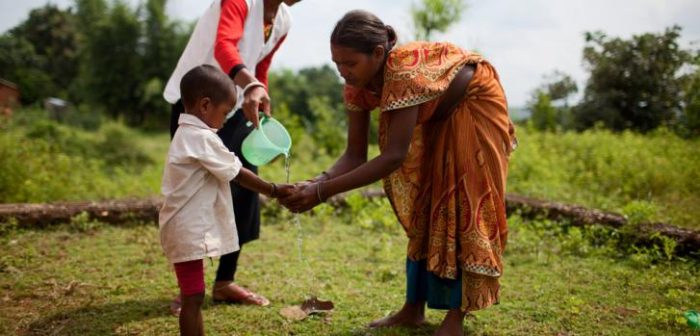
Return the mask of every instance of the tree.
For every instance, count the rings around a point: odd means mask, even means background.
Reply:
[[[308,102],[310,108],[315,118],[315,122],[310,133],[316,144],[320,147],[324,148],[327,153],[334,156],[339,154],[345,148],[347,131],[346,130],[346,117],[338,118],[338,110],[333,107],[328,96],[312,96]]]
[[[17,83],[22,93],[22,103],[30,104],[48,96],[56,96],[67,98],[67,89],[76,78],[78,66],[78,35],[74,16],[70,10],[62,10],[51,4],[32,10],[26,20],[3,35],[2,40],[0,67],[3,75],[8,79]]]
[[[343,99],[342,96],[343,86],[336,72],[328,65],[306,68],[300,70],[296,73],[286,70],[271,73],[269,83],[274,109],[277,104],[283,104],[287,105],[291,112],[300,116],[305,125],[310,129],[317,122],[317,116],[314,111],[310,100],[314,98],[327,98],[324,102],[323,106],[330,109],[337,120],[345,120]]]
[[[683,104],[683,111],[678,124],[678,131],[682,136],[691,137],[696,137],[700,136],[700,52],[697,52],[694,63],[693,71],[690,71],[682,77],[684,84],[682,106]]]
[[[169,113],[169,104],[163,99],[162,94],[166,82],[174,68],[189,36],[189,31],[181,26],[180,22],[170,20],[164,11],[168,0],[148,0],[145,6],[145,15],[143,27],[144,53],[142,62],[144,82],[142,84],[140,109],[134,116],[134,123],[140,125],[147,123],[159,124],[162,120],[166,120]]]
[[[106,16],[95,25],[94,32],[89,35],[87,46],[87,76],[85,80],[88,84],[91,103],[106,108],[114,118],[124,116],[131,122],[138,116],[141,100],[143,78],[141,38],[141,25],[136,12],[131,9],[123,2],[117,0]]]
[[[462,0],[419,0],[419,5],[413,4],[410,11],[415,31],[415,38],[418,40],[430,40],[434,32],[445,32],[453,24],[459,21],[463,12],[467,8]]]
[[[17,84],[20,90],[20,101],[24,104],[31,104],[45,97],[46,94],[55,91],[55,84],[52,79],[44,70],[46,62],[45,58],[37,54],[32,44],[25,39],[16,37],[10,34],[0,35],[0,73],[2,77]]]
[[[586,43],[583,53],[585,65],[590,72],[590,77],[585,88],[583,100],[574,110],[577,127],[581,129],[590,127],[599,122],[614,130],[632,129],[644,132],[652,130],[662,125],[673,125],[682,113],[683,82],[679,73],[691,61],[690,52],[680,48],[678,44],[681,28],[675,25],[659,35],[650,33],[633,36],[629,41],[618,38],[610,38],[600,32],[586,34]]]
[[[531,113],[531,121],[534,127],[540,130],[554,131],[560,128],[568,129],[571,125],[571,109],[568,103],[568,98],[578,90],[576,83],[570,76],[556,70],[554,73],[545,77],[545,82],[533,92],[531,100],[528,104],[528,108]]]
[[[544,131],[555,131],[558,125],[557,118],[557,110],[552,103],[550,95],[543,90],[538,89],[533,94],[532,100],[528,104],[528,108],[531,112],[530,121],[536,129]]]
[[[36,53],[46,58],[45,70],[54,80],[58,87],[68,87],[77,74],[77,51],[78,47],[77,29],[74,16],[70,10],[62,10],[54,5],[49,4],[31,11],[28,19],[18,26],[11,30],[11,34],[25,39],[34,46]]]

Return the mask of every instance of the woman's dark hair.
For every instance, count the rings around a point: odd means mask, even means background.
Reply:
[[[376,47],[380,45],[384,46],[387,52],[393,48],[397,41],[397,37],[396,33],[392,27],[384,24],[378,17],[368,11],[360,10],[354,10],[345,14],[337,23],[331,35],[330,43],[336,45],[351,48],[359,52],[366,54],[371,54]]]

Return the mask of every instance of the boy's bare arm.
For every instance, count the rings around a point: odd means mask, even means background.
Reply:
[[[295,186],[290,185],[269,183],[258,176],[251,171],[243,167],[242,167],[234,180],[240,185],[245,188],[274,198],[282,196],[286,196],[291,193]]]
[[[239,184],[245,188],[268,196],[273,193],[273,188],[272,184],[265,181],[259,177],[251,171],[247,169],[242,167],[237,175],[234,180]]]

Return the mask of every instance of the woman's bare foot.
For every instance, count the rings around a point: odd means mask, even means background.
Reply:
[[[446,315],[437,331],[434,334],[434,336],[464,336],[463,321],[466,314],[459,309],[450,309]]]
[[[418,327],[422,325],[425,319],[425,302],[410,304],[406,303],[399,312],[371,322],[368,326],[371,328],[379,328],[399,326],[408,327]]]

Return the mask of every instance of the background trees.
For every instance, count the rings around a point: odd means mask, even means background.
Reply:
[[[559,73],[549,78],[535,91],[528,107],[531,113],[533,125],[539,129],[553,130],[557,128],[583,130],[597,125],[617,131],[630,129],[641,132],[647,132],[662,126],[673,129],[683,136],[697,136],[700,132],[700,106],[698,102],[700,83],[699,51],[681,48],[679,41],[682,29],[675,25],[659,34],[649,33],[634,36],[629,39],[609,37],[601,32],[590,32],[585,34],[586,43],[583,52],[584,65],[589,74],[580,102],[569,108],[567,97],[576,92],[576,85],[567,75]],[[564,102],[554,103],[558,98]]]
[[[412,6],[410,12],[413,21],[415,40],[430,40],[435,32],[445,32],[450,26],[459,21],[466,6],[463,0],[420,0]]]
[[[682,28],[674,26],[659,34],[648,33],[634,36],[630,39],[610,38],[601,32],[587,33],[585,37],[586,43],[583,53],[584,63],[590,74],[581,103],[575,109],[576,128],[581,129],[590,127],[597,122],[601,122],[608,128],[615,130],[631,129],[643,132],[652,130],[662,125],[672,126],[678,123],[681,117],[687,112],[683,103],[685,96],[692,93],[685,90],[687,84],[683,76],[683,71],[691,71],[692,61],[692,51],[681,49],[678,41]],[[697,68],[692,71],[697,72]]]
[[[168,0],[146,0],[134,8],[121,0],[75,0],[73,7],[64,10],[50,4],[32,11],[24,22],[0,36],[0,76],[18,84],[23,105],[39,104],[45,97],[57,97],[69,100],[85,115],[105,115],[114,119],[123,119],[131,125],[152,128],[165,128],[170,108],[161,96],[164,85],[189,37],[191,25],[169,18],[164,11]],[[588,77],[581,90],[571,76],[556,71],[546,76],[540,85],[535,88],[527,105],[532,126],[542,130],[583,130],[597,125],[617,131],[629,129],[643,133],[665,126],[686,137],[700,136],[700,51],[681,47],[680,40],[682,29],[674,25],[659,33],[646,33],[627,38],[611,37],[601,32],[586,32],[582,57]],[[313,135],[328,151],[338,151],[331,141],[340,141],[344,134],[345,111],[342,102],[342,84],[335,70],[329,64],[297,70],[276,70],[270,74],[270,90],[277,108],[297,117],[300,129]],[[466,8],[463,0],[417,0],[410,9],[416,39],[430,39],[459,21]],[[329,135],[335,132],[343,134],[339,138]]]
[[[32,10],[26,20],[0,37],[0,72],[3,77],[18,84],[22,93],[22,103],[32,105],[47,97],[59,97],[70,101],[91,113],[100,110],[114,118],[122,118],[130,124],[138,126],[161,123],[150,119],[164,117],[167,106],[162,97],[162,89],[179,56],[189,35],[189,27],[168,18],[165,14],[166,0],[148,0],[144,5],[134,8],[119,0],[108,3],[104,0],[76,0],[72,8],[63,10],[51,4]]]

